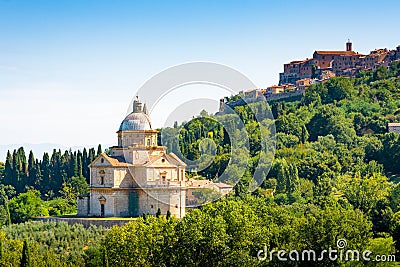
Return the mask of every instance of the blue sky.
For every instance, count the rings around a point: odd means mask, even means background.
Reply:
[[[149,78],[168,67],[186,62],[197,61],[210,61],[228,65],[244,73],[259,87],[276,84],[284,62],[311,57],[314,50],[343,50],[348,37],[352,40],[355,51],[366,53],[375,48],[394,48],[400,44],[400,30],[398,26],[398,12],[400,5],[398,1],[195,1],[70,1],[44,1],[0,0],[0,124],[0,144],[29,143],[54,143],[71,146],[115,143],[118,126],[125,115],[130,101],[139,87]],[[156,127],[163,125],[163,114],[175,108],[167,98],[159,109],[151,114]],[[193,87],[185,97],[198,97],[199,91],[217,100],[224,93]]]

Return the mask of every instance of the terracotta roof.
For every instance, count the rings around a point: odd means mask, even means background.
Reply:
[[[233,188],[233,186],[231,185],[219,182],[217,183],[215,183],[213,184],[220,188]]]
[[[388,123],[388,126],[391,127],[400,127],[400,123]]]
[[[276,85],[272,85],[274,86],[270,86],[267,88],[283,88],[286,86],[281,85],[283,86]]]
[[[322,55],[359,55],[356,52],[352,51],[315,51],[315,53]]]
[[[124,157],[111,157],[104,153],[102,155],[104,156],[106,160],[108,160],[111,164],[112,166],[123,167],[131,165],[127,163],[126,163],[124,159],[122,158]]]
[[[131,164],[126,163],[124,158],[122,157],[112,157],[106,154],[107,153],[103,153],[99,155],[93,162],[88,165],[91,166],[101,158],[103,157],[104,158],[113,166],[116,167],[124,167],[131,166]]]
[[[150,155],[149,158],[148,162],[145,162],[144,165],[147,166],[152,166],[157,160],[161,158],[165,158],[166,159],[168,164],[162,166],[169,167],[175,167],[179,165],[182,166],[186,166],[186,164],[182,161],[173,153],[165,154],[167,153],[160,153],[162,154],[154,155]]]

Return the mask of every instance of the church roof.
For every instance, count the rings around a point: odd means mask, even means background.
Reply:
[[[112,157],[106,154],[107,153],[103,153],[99,155],[89,166],[90,167],[96,164],[97,161],[101,158],[103,158],[110,163],[111,166],[116,167],[122,167],[133,166],[130,164],[125,162],[125,159],[122,157]]]
[[[151,124],[150,117],[144,113],[140,112],[136,113],[132,112],[123,120],[119,128],[119,131],[132,130],[151,130]]]
[[[360,55],[353,51],[315,51],[315,53],[322,55],[348,55],[346,56],[353,55]]]
[[[154,163],[161,158],[165,158],[170,166],[168,167],[174,166],[174,167],[179,165],[180,166],[186,166],[186,164],[181,160],[173,153],[166,154],[162,153],[164,154],[154,155],[150,156],[148,162],[147,162],[143,165],[148,166],[154,166]],[[165,164],[164,166],[166,166]]]

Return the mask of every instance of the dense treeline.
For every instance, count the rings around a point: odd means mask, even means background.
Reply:
[[[31,150],[27,158],[23,148],[15,149],[12,154],[8,151],[5,163],[0,165],[0,175],[1,179],[0,190],[0,221],[1,225],[7,225],[13,222],[23,222],[40,215],[55,215],[68,214],[76,212],[76,198],[78,194],[87,192],[89,179],[89,170],[88,166],[102,151],[100,144],[97,149],[97,151],[93,148],[81,151],[66,151],[63,153],[59,150],[54,150],[51,156],[47,153],[44,154],[41,160],[37,159]]]
[[[2,183],[6,185],[10,185],[14,187],[17,194],[25,191],[28,186],[40,191],[42,197],[51,198],[55,196],[60,196],[60,191],[63,183],[72,177],[85,177],[86,181],[89,182],[89,170],[88,166],[94,159],[98,155],[102,152],[100,144],[96,152],[92,147],[88,151],[84,147],[83,152],[79,151],[72,152],[71,150],[63,153],[59,150],[54,150],[51,156],[45,152],[41,160],[35,158],[31,150],[27,158],[23,146],[17,150],[14,150],[12,154],[8,150],[4,168],[3,179]]]

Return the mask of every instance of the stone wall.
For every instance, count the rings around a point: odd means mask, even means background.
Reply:
[[[65,218],[49,217],[47,218],[35,218],[36,221],[51,222],[66,222],[71,225],[77,224],[81,224],[86,228],[90,227],[91,225],[100,226],[101,226],[108,229],[116,225],[118,226],[122,226],[136,219],[132,218],[134,219],[116,220],[99,219],[87,218]]]

